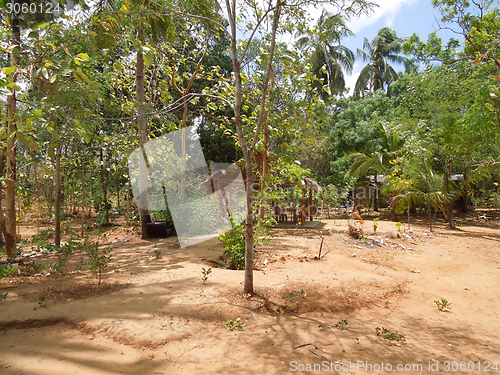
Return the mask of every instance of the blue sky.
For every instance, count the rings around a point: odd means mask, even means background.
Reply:
[[[354,52],[363,47],[363,42],[365,37],[370,40],[374,38],[379,30],[384,26],[388,26],[394,29],[398,37],[408,37],[415,33],[419,35],[422,40],[426,40],[429,33],[438,30],[438,26],[436,20],[440,20],[440,14],[438,10],[432,7],[431,0],[374,0],[379,6],[370,16],[352,20],[349,24],[349,28],[354,32],[355,36],[344,39],[343,43]],[[346,83],[352,92],[356,80],[361,70],[366,63],[359,59],[355,64],[352,76],[346,78]],[[448,31],[442,30],[437,33],[445,42],[454,35]],[[322,10],[313,11],[313,16],[319,15]]]

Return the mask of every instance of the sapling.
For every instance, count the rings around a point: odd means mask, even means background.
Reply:
[[[206,269],[204,268],[202,268],[202,279],[204,285],[208,280],[210,273],[211,275],[212,269],[210,267]]]
[[[87,263],[88,265],[88,269],[98,276],[98,284],[101,284],[102,277],[102,273],[108,265],[113,259],[110,254],[113,248],[109,247],[99,252],[99,243],[95,242],[86,248],[87,255],[89,259]]]

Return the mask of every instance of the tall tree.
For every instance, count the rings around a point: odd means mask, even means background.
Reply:
[[[328,97],[332,95],[339,95],[343,93],[345,89],[345,73],[351,74],[352,72],[355,56],[353,52],[345,46],[340,44],[343,37],[354,35],[347,27],[344,18],[339,14],[333,14],[325,10],[323,10],[315,28],[299,34],[297,45],[300,50],[307,55],[310,55],[309,60],[312,66],[312,69],[317,79],[312,82],[313,87],[317,89],[324,101],[327,101]]]
[[[247,215],[245,225],[245,271],[244,292],[253,293],[253,230],[254,224],[253,205],[254,201],[253,194],[253,155],[260,138],[260,134],[264,123],[267,111],[268,92],[272,74],[277,35],[281,31],[289,31],[293,24],[300,24],[304,28],[304,3],[300,1],[287,2],[280,0],[270,1],[261,8],[255,3],[247,5],[240,4],[235,0],[225,0],[225,7],[226,16],[229,21],[229,30],[225,29],[231,42],[230,49],[234,73],[234,100],[232,105],[239,143],[243,153],[245,162]],[[264,75],[257,71],[256,74],[261,74],[260,103],[256,112],[257,118],[254,123],[246,122],[242,112],[243,86],[242,63],[254,37],[259,32],[266,34],[269,41],[269,46],[266,50]],[[331,1],[331,4],[337,6],[349,16],[356,15],[369,10],[372,4],[366,1],[340,2]],[[248,39],[240,41],[241,31],[238,27],[244,27],[247,31]],[[311,5],[315,5],[316,1],[307,1]],[[268,22],[268,31],[263,30]]]
[[[369,62],[361,71],[355,85],[354,91],[354,95],[358,97],[368,91],[376,91],[380,89],[385,90],[390,97],[391,89],[390,84],[398,79],[398,74],[390,63],[404,64],[407,72],[412,66],[410,59],[400,54],[402,50],[402,45],[406,38],[398,38],[395,31],[388,27],[385,27],[380,30],[375,38],[371,41],[366,38],[364,40],[363,50],[358,49],[358,56],[363,60]]]

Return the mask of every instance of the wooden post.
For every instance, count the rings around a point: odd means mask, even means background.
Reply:
[[[305,227],[306,215],[305,203],[306,199],[306,189],[307,188],[303,187],[303,193],[301,207],[301,212],[300,210],[301,218],[301,225]]]
[[[313,213],[312,209],[313,199],[313,191],[312,187],[310,187],[309,202],[309,211],[310,221],[313,221]]]

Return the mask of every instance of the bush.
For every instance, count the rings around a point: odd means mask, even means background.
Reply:
[[[231,223],[232,229],[231,229],[223,234],[219,235],[218,240],[223,243],[225,249],[223,254],[227,256],[228,260],[228,268],[240,270],[244,269],[245,265],[245,223],[235,224],[231,217]],[[265,227],[270,221],[259,219],[257,223],[254,227],[254,233],[253,235],[254,245],[261,245],[268,242],[270,238]]]

